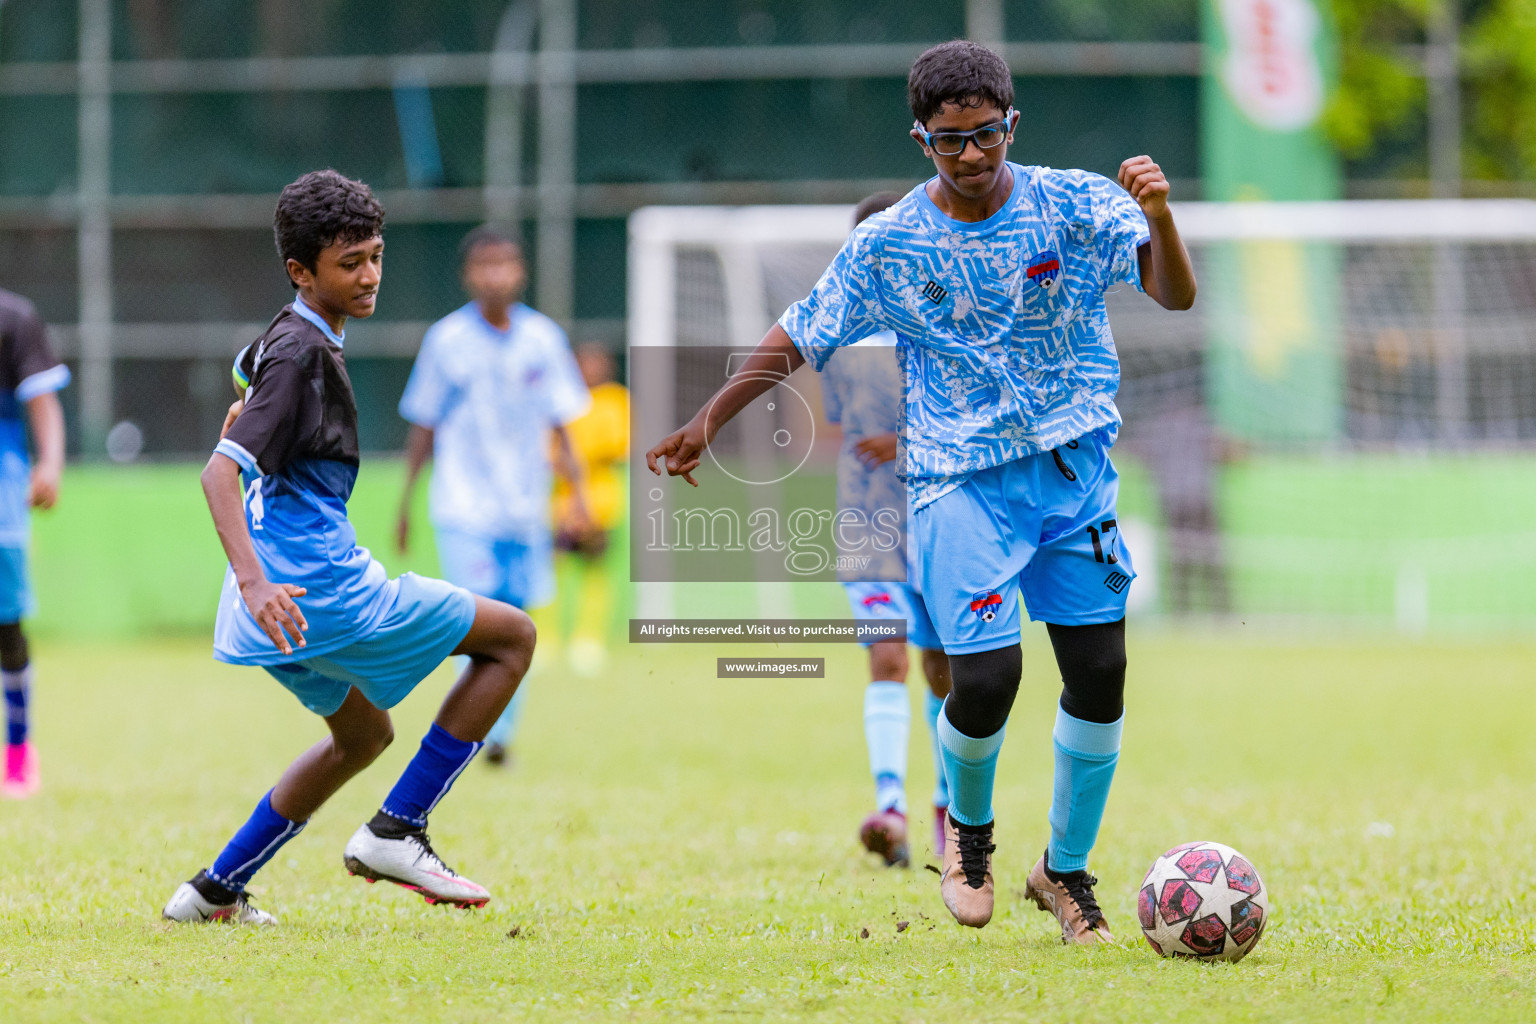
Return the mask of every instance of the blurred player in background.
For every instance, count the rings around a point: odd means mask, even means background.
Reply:
[[[282,191],[274,220],[278,251],[296,293],[260,337],[237,356],[234,375],[243,399],[231,407],[224,432],[202,475],[204,493],[229,562],[215,626],[215,658],[229,663],[262,667],[326,722],[331,734],[295,760],[212,864],[176,890],[162,913],[168,921],[272,924],[273,916],[251,906],[245,890],[252,877],[342,785],[371,763],[394,738],[389,712],[450,654],[467,655],[468,662],[414,756],[376,814],[354,832],[343,853],[346,870],[369,881],[389,881],[421,894],[427,901],[475,908],[489,901],[488,891],[449,868],[434,851],[425,831],[428,817],[479,749],[486,733],[510,700],[533,655],[534,628],[524,612],[442,581],[405,574],[392,581],[356,539],[345,509],[358,472],[357,407],[343,357],[345,321],[373,314],[382,274],[384,213],[367,186],[330,171],[308,173]]]
[[[915,567],[911,567],[911,535],[905,535],[906,545],[886,556],[896,564],[866,567],[855,581],[843,582],[855,619],[906,619],[907,640],[869,643],[870,681],[864,695],[864,725],[870,768],[876,787],[876,810],[862,822],[858,835],[865,848],[881,856],[888,865],[905,865],[910,861],[905,787],[910,716],[906,679],[909,669],[907,643],[919,646],[928,687],[924,704],[934,758],[936,782],[932,800],[935,813],[934,851],[941,855],[949,796],[937,733],[938,714],[949,691],[949,664],[915,581]],[[904,387],[895,355],[896,336],[887,330],[858,342],[850,351],[830,358],[823,368],[822,391],[826,421],[841,426],[843,438],[838,460],[838,514],[853,509],[869,524],[881,510],[893,510],[902,524],[908,522],[906,492],[895,469],[899,450],[898,427]],[[867,197],[856,208],[854,226],[902,199],[900,193],[886,192]]]
[[[951,799],[940,887],[945,904],[960,925],[983,927],[993,916],[994,788],[997,760],[1022,673],[1021,612],[1046,623],[1063,684],[1053,734],[1055,773],[1047,849],[1026,877],[1025,895],[1055,916],[1065,943],[1112,943],[1086,864],[1099,830],[1120,749],[1125,671],[1124,612],[1134,570],[1117,528],[1118,477],[1108,454],[1121,421],[1114,401],[1120,374],[1103,293],[1116,284],[1140,287],[1167,309],[1188,309],[1195,299],[1195,276],[1168,206],[1169,183],[1146,155],[1122,162],[1118,184],[1088,172],[1012,164],[1005,158],[1019,121],[1011,73],[1002,58],[981,44],[954,40],[920,55],[909,74],[910,134],[934,165],[935,177],[856,229],[808,297],[787,310],[739,372],[689,423],[648,451],[648,466],[689,479],[719,426],[776,383],[769,367],[823,366],[833,352],[887,328],[896,331],[906,386],[904,438],[921,591],[950,661],[952,686],[938,723]]]
[[[572,529],[586,529],[586,495],[566,427],[589,410],[590,400],[563,331],[554,321],[519,301],[528,280],[519,242],[509,233],[485,224],[470,231],[461,244],[462,283],[471,301],[429,327],[399,405],[400,415],[411,423],[406,450],[407,474],[397,522],[397,544],[402,552],[408,549],[412,498],[417,477],[428,458],[436,460],[430,488],[430,510],[442,572],[448,580],[475,593],[530,610],[543,609],[554,597],[553,549],[549,519],[551,486],[550,435],[553,431],[559,469],[572,485],[568,516]],[[487,738],[487,761],[502,764],[513,741],[525,697],[522,687]]]
[[[626,495],[624,474],[629,453],[629,392],[615,379],[614,358],[606,347],[592,342],[577,347],[576,361],[593,403],[588,412],[566,426],[580,479],[585,483],[585,508],[564,474],[555,481],[554,518],[556,525],[557,573],[561,580],[562,612],[570,612],[574,622],[565,648],[571,669],[582,676],[596,676],[605,669],[614,608],[614,568],[608,555],[612,535],[624,516]],[[545,658],[550,646],[545,635]]]
[[[3,682],[7,714],[6,759],[0,797],[23,799],[36,793],[40,786],[39,758],[29,737],[30,655],[21,620],[34,610],[28,570],[29,508],[51,509],[56,502],[64,461],[64,419],[57,392],[69,383],[70,371],[51,354],[44,325],[30,302],[18,295],[0,289],[0,678]],[[26,436],[30,426],[36,461],[29,461]]]

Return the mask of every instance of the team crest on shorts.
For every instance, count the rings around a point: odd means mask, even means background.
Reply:
[[[1060,280],[1061,264],[1058,254],[1053,250],[1047,249],[1033,256],[1025,267],[1028,280],[1049,293],[1054,293]]]
[[[986,623],[994,621],[1001,610],[1002,600],[1001,595],[994,591],[984,591],[975,595],[970,603],[970,609],[979,621]]]

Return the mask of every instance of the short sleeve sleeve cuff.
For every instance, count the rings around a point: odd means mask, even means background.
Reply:
[[[440,328],[436,325],[426,333],[397,407],[399,415],[409,423],[428,429],[435,429],[447,415],[450,390],[445,379],[441,352],[434,333]]]
[[[257,476],[263,475],[255,457],[246,449],[236,442],[226,437],[219,442],[215,449],[215,453],[223,455],[235,462],[244,472]]]
[[[832,354],[836,350],[836,346],[811,344],[808,340],[813,336],[810,326],[814,314],[807,308],[811,303],[812,299],[806,299],[793,305],[787,309],[778,322],[802,356],[816,371],[821,371]]]
[[[1150,242],[1150,233],[1144,212],[1136,201],[1116,184],[1100,178],[1095,198],[1095,230],[1103,237],[1107,237],[1108,243],[1103,257],[1109,262],[1109,284],[1128,284],[1142,290],[1138,252],[1140,246]]]
[[[399,415],[409,423],[429,429],[435,429],[441,418],[436,414],[438,410],[432,407],[430,403],[422,401],[419,393],[414,395],[409,388],[402,397],[398,406]]]
[[[249,377],[241,366],[249,350],[249,345],[237,355],[232,367],[232,378],[236,388],[243,393],[249,386]]]
[[[593,407],[590,392],[583,385],[565,389],[554,411],[554,420],[562,426],[568,425],[585,415]]]
[[[71,371],[63,364],[57,364],[47,369],[33,374],[22,380],[15,390],[16,398],[24,403],[41,395],[58,391],[68,385],[71,379]]]

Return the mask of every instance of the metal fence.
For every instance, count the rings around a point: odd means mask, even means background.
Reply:
[[[182,5],[203,19],[170,48],[186,55],[136,57],[122,39],[178,0],[76,0],[73,58],[0,62],[0,122],[13,145],[0,160],[0,283],[37,299],[78,377],[66,404],[86,454],[96,457],[113,422],[137,414],[150,452],[203,451],[226,395],[222,385],[231,353],[257,332],[288,294],[267,239],[275,190],[302,170],[330,164],[374,183],[389,213],[392,267],[379,317],[349,332],[349,359],[378,395],[360,394],[368,447],[399,443],[391,405],[425,325],[458,301],[454,241],[480,219],[521,222],[532,243],[533,302],[584,339],[621,343],[624,308],[624,216],[642,205],[850,202],[878,189],[910,186],[925,170],[902,132],[903,80],[912,59],[929,44],[961,33],[997,46],[1014,67],[1030,125],[1029,160],[1112,169],[1120,154],[1155,145],[1187,194],[1195,194],[1199,48],[1188,4],[986,0],[763,3],[677,0],[463,0],[433,12],[474,14],[444,52],[198,57],[195,52],[231,52],[214,4]],[[7,32],[54,33],[35,51],[61,58],[60,18],[34,12],[33,0],[11,0],[2,9]],[[394,4],[260,2],[260,8],[398,22],[409,28]],[[1142,39],[1073,41],[1075,30],[1112,34],[1105,11],[1127,23]],[[802,24],[786,43],[774,26]]]

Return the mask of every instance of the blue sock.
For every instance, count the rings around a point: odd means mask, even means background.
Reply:
[[[949,815],[958,823],[975,826],[990,824],[994,819],[992,800],[997,760],[1007,726],[988,737],[976,738],[965,736],[951,725],[946,715],[941,714],[936,726],[950,791]]]
[[[1074,718],[1059,708],[1053,733],[1055,756],[1054,792],[1049,814],[1051,833],[1047,861],[1051,870],[1060,873],[1086,870],[1088,856],[1096,841],[1119,754],[1124,715],[1112,724],[1093,723]]]
[[[382,805],[384,813],[420,828],[426,825],[428,815],[447,792],[481,747],[483,743],[459,740],[434,722],[422,741],[419,749]]]
[[[268,862],[283,845],[303,830],[307,823],[289,821],[272,808],[270,790],[260,801],[248,820],[237,832],[207,871],[208,878],[233,891],[242,892],[258,870]]]
[[[3,683],[7,716],[7,742],[12,745],[19,745],[26,741],[28,734],[28,705],[31,676],[31,666],[27,665],[18,670],[0,672],[0,679]]]
[[[932,798],[933,807],[947,807],[950,802],[950,793],[937,729],[938,717],[943,707],[944,699],[935,695],[930,691],[926,691],[924,710],[930,736],[935,775],[935,785]]]
[[[525,678],[504,710],[487,734],[486,742],[504,747],[510,747],[515,739],[525,702],[528,680]]]
[[[894,681],[875,681],[868,684],[864,698],[864,724],[871,773],[876,782],[877,809],[906,813],[905,780],[909,734],[910,708],[905,685]]]

